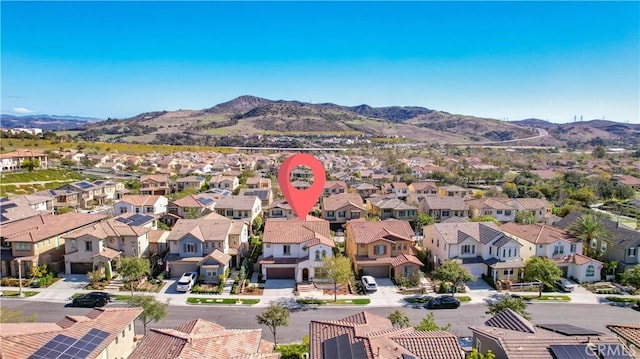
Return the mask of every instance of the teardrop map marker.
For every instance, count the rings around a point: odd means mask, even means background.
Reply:
[[[323,164],[313,156],[308,154],[296,154],[287,158],[280,167],[278,173],[278,181],[280,189],[288,203],[292,208],[299,219],[304,220],[309,212],[317,202],[323,190],[325,184],[326,178],[325,170]],[[313,184],[305,190],[300,190],[293,187],[290,181],[290,175],[294,168],[299,165],[303,165],[311,168],[314,176]]]

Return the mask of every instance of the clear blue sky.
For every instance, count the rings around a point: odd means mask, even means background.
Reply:
[[[356,105],[365,103],[373,106],[416,105],[449,112],[513,120],[535,117],[557,122],[572,122],[574,115],[635,123],[640,122],[640,2],[406,2],[134,2],[1,2],[2,114],[40,113],[122,118],[148,111],[207,108],[245,94],[268,98]]]

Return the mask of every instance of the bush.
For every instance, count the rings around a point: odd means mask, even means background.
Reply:
[[[497,289],[496,286],[495,282],[494,282],[493,278],[485,274],[482,274],[481,278],[488,284],[495,289]]]
[[[238,294],[238,285],[235,283],[234,283],[231,290],[231,294]]]
[[[447,283],[442,283],[439,288],[438,293],[441,294],[445,294],[450,293],[450,285]]]

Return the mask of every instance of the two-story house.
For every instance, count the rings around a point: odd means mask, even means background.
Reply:
[[[74,230],[87,226],[105,219],[106,215],[99,215],[72,212],[60,215],[39,215],[4,225],[0,233],[0,238],[2,271],[3,275],[18,276],[18,264],[20,263],[23,275],[30,272],[31,266],[46,264],[53,270],[58,272],[63,270],[63,256],[65,252],[65,244],[64,235]]]
[[[398,199],[403,200],[405,200],[409,193],[409,187],[406,183],[402,182],[394,182],[392,183],[391,184],[391,194],[395,195]]]
[[[356,219],[365,218],[366,208],[361,197],[357,194],[342,193],[321,198],[321,218],[322,218],[330,222],[332,229],[342,228],[343,224],[352,219]]]
[[[67,184],[58,188],[58,190],[63,190],[72,191],[78,193],[78,198],[80,207],[85,208],[90,208],[97,205],[98,206],[104,205],[106,201],[106,197],[103,192],[103,186],[99,185],[86,181],[80,181]]]
[[[437,269],[446,260],[457,260],[477,278],[486,275],[492,277],[494,281],[503,280],[518,282],[523,276],[524,263],[520,256],[521,246],[519,242],[503,233],[498,226],[491,222],[465,222],[461,223],[438,223],[423,227],[424,238],[422,247],[430,251],[430,258]]]
[[[212,193],[198,193],[200,194],[189,195],[171,202],[167,207],[167,213],[177,218],[181,218],[194,219],[214,210],[216,203],[222,196]],[[165,220],[164,222],[171,225],[176,221],[169,223]]]
[[[205,278],[205,282],[212,283],[219,282],[218,276],[224,274],[227,268],[231,266],[239,266],[242,262],[241,258],[244,254],[248,240],[248,225],[241,220],[239,225],[227,218],[212,213],[204,217],[196,219],[181,219],[177,221],[167,239],[169,246],[169,251],[165,260],[168,264],[170,272],[172,277],[179,277],[186,271],[198,272]]]
[[[186,177],[175,179],[175,186],[177,191],[180,192],[193,189],[198,191],[205,185],[206,179],[203,177],[191,176]]]
[[[27,161],[35,162],[37,164],[36,168],[40,168],[44,169],[48,168],[48,157],[44,150],[35,150],[19,149],[14,151],[0,154],[0,172],[20,170]]]
[[[439,197],[425,196],[420,198],[418,205],[421,212],[425,213],[434,218],[436,222],[440,222],[452,217],[456,217],[469,218],[469,208],[462,197],[456,196]]]
[[[328,196],[343,193],[347,193],[348,189],[348,187],[345,181],[326,181],[323,190],[322,196]]]
[[[27,218],[49,213],[48,211],[37,210],[34,206],[29,205],[29,202],[25,198],[19,197],[15,197],[10,199],[4,198],[0,198],[0,223],[1,229],[6,224],[21,220]]]
[[[120,199],[127,191],[125,187],[124,183],[115,181],[107,180],[97,180],[92,183],[95,185],[102,188],[102,193],[101,193],[104,197],[106,202],[111,203],[112,201]]]
[[[251,223],[261,214],[262,210],[261,202],[259,198],[255,196],[238,196],[232,195],[220,199],[216,202],[215,209],[216,213],[231,219],[243,219]]]
[[[212,177],[209,182],[209,188],[213,188],[224,189],[231,191],[235,190],[239,185],[239,179],[235,176],[216,175]]]
[[[51,198],[53,205],[53,210],[56,214],[58,209],[66,207],[77,208],[80,204],[79,198],[80,194],[74,191],[68,190],[47,190],[41,191],[34,193],[34,195],[45,196]]]
[[[515,207],[516,211],[524,211],[532,213],[535,217],[538,222],[548,221],[549,217],[553,217],[552,210],[553,206],[548,200],[539,198],[513,198],[515,199],[510,199],[508,203],[512,206]]]
[[[522,244],[520,255],[525,260],[533,256],[546,257],[555,261],[563,273],[563,277],[572,278],[580,282],[587,282],[600,281],[603,263],[599,261],[582,254],[582,243],[580,239],[574,237],[562,229],[544,224],[528,224],[506,223],[500,227],[502,231]]]
[[[435,182],[413,182],[408,186],[409,188],[409,193],[417,194],[432,195],[438,195],[438,188]]]
[[[351,188],[357,192],[362,198],[368,198],[375,194],[379,193],[380,191],[378,187],[374,185],[367,183],[362,183],[355,186]]]
[[[386,221],[352,221],[347,224],[345,234],[345,250],[347,255],[353,263],[355,269],[359,275],[368,275],[383,278],[393,278],[397,279],[402,276],[410,277],[416,275],[424,264],[414,255],[414,244],[413,240],[414,232],[409,222],[400,220],[388,220]]]
[[[168,198],[162,195],[126,195],[121,200],[114,204],[114,214],[119,215],[125,213],[133,213],[148,214],[161,215],[167,212]]]
[[[471,218],[483,216],[491,216],[500,222],[504,223],[511,222],[515,222],[516,208],[503,201],[499,201],[489,197],[490,198],[484,198],[471,200],[467,200],[466,203],[468,205]]]
[[[297,218],[291,207],[286,200],[278,200],[273,202],[271,206],[264,208],[265,216],[269,218],[282,219],[292,219]]]
[[[460,197],[462,198],[473,195],[473,191],[456,185],[450,185],[448,186],[443,186],[438,188],[438,192],[439,196],[444,197]]]
[[[153,175],[141,175],[140,180],[140,186],[139,190],[141,195],[166,195],[170,194],[170,190],[169,175],[155,174]]]
[[[396,198],[385,198],[387,197],[377,198],[373,197],[368,200],[371,211],[371,215],[376,216],[382,220],[393,218],[393,219],[414,221],[417,216],[418,208],[408,204],[403,201]]]
[[[617,261],[618,265],[617,271],[622,272],[635,266],[640,264],[640,232],[627,227],[615,221],[603,218],[598,218],[604,229],[611,234],[609,240],[596,239],[590,243],[583,245],[588,245],[593,249],[603,253],[603,257],[606,262]],[[571,226],[583,214],[576,212],[572,212],[554,225],[560,228],[568,231]]]
[[[335,245],[331,237],[329,222],[312,216],[307,216],[306,220],[293,219],[289,220],[268,219],[265,223],[263,242],[263,253],[259,261],[263,279],[295,279],[297,283],[311,281],[316,277],[316,269],[322,266],[323,259],[332,257]]]
[[[128,257],[145,257],[149,255],[149,242],[148,235],[151,229],[146,227],[130,226],[114,219],[97,223],[65,235],[65,274],[84,274],[99,266],[113,273],[112,261],[122,255]]]
[[[271,178],[257,177],[248,177],[246,181],[246,185],[248,189],[267,189],[272,188]]]
[[[258,188],[254,189],[244,188],[239,191],[239,196],[253,196],[257,197],[261,200],[261,204],[263,208],[271,205],[273,201],[273,192],[271,188]]]

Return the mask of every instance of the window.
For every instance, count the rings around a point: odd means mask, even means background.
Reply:
[[[183,252],[188,253],[196,253],[196,245],[193,243],[186,243],[184,244],[183,245]]]
[[[130,322],[128,325],[128,330],[131,331],[132,331],[132,325]]]
[[[502,257],[506,257],[506,249],[503,249]]]
[[[607,250],[607,243],[606,241],[602,241],[601,244],[601,251],[604,252]]]
[[[503,215],[503,210],[496,210],[496,213],[501,215],[502,213]]]
[[[126,207],[120,207],[119,209],[121,214],[124,213],[128,212],[127,211]]]
[[[407,276],[412,276],[413,273],[412,268],[413,267],[406,265],[408,266],[404,266],[404,275]]]
[[[117,346],[118,342],[118,338],[116,335],[115,339],[115,343]]]
[[[492,246],[490,246],[489,249],[489,253],[491,256],[492,252]]]
[[[360,244],[360,248],[365,248],[366,245],[364,244]]]
[[[491,215],[493,214],[491,210],[486,210],[482,213],[485,215]]]
[[[344,218],[345,216],[345,212],[343,211],[339,211],[338,213],[338,217],[340,218]]]
[[[352,213],[351,211],[351,217],[352,219],[356,219],[360,218],[360,212],[353,211]]]
[[[85,251],[92,251],[93,243],[92,241],[86,241],[85,244]]]
[[[327,211],[327,217],[330,218],[334,218],[335,216],[335,212],[333,211]]]
[[[478,352],[481,352],[481,342],[479,338],[476,338],[475,348],[476,348]]]
[[[234,216],[233,215],[233,210],[226,210],[225,213],[226,213],[225,216],[230,217]]]
[[[283,245],[283,255],[291,255],[291,246],[289,245]]]
[[[510,216],[511,214],[511,210],[505,210],[504,214],[506,215],[504,216]]]
[[[449,211],[442,211],[442,217],[449,217],[450,213]]]
[[[405,211],[399,211],[398,216],[401,217],[405,217]]]
[[[386,254],[386,246],[382,245],[376,245],[374,248],[374,253],[377,255],[382,255]]]
[[[475,245],[463,245],[461,249],[461,253],[464,255],[465,254],[475,254]]]
[[[593,265],[589,265],[586,270],[586,276],[589,277],[593,277],[595,272],[594,266]]]
[[[140,213],[140,208],[138,207],[135,208],[135,213]]]
[[[322,257],[323,259],[326,258],[326,251],[324,248],[322,251]]]
[[[637,254],[637,248],[628,248],[627,253],[627,255],[631,257],[635,257]]]
[[[570,246],[570,251],[571,253],[575,253],[577,249],[577,245],[574,243],[573,242]]]
[[[597,246],[597,241],[594,237],[594,239],[592,239],[590,244],[593,249],[594,247],[594,250]]]
[[[392,251],[395,250],[396,250],[396,245],[394,244],[393,243],[391,247]]]
[[[76,241],[74,238],[72,241],[71,239],[70,245],[71,243],[71,248],[76,249],[77,247]]]
[[[320,260],[320,252],[321,251],[317,250],[315,252],[315,260],[318,261]]]
[[[31,248],[31,247],[30,243],[16,243],[15,245],[15,249],[18,250],[30,250]]]
[[[553,255],[563,255],[564,253],[564,246],[560,244],[561,245],[555,245],[554,248]]]
[[[508,251],[508,257],[511,257],[512,255],[512,248],[509,248]]]
[[[437,242],[437,246],[439,249],[439,243],[440,243],[438,238]]]
[[[122,334],[122,338],[126,337],[125,336],[125,332],[123,329]]]
[[[146,208],[145,206],[145,211],[148,213],[152,213],[153,211],[153,207],[151,207],[147,206]]]

